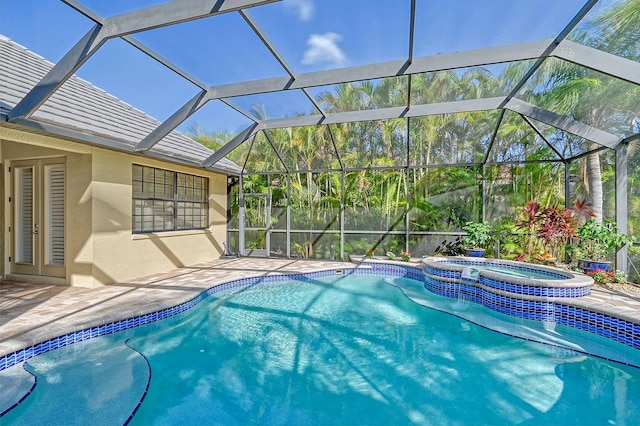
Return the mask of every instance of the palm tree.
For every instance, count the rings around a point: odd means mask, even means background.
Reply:
[[[556,59],[547,59],[538,74],[538,78],[531,81],[529,87],[529,96],[541,105],[557,113],[566,115],[576,120],[615,134],[626,134],[634,114],[640,94],[640,87],[601,74],[583,67]],[[583,27],[571,34],[570,38],[577,42],[636,61],[640,59],[640,0],[627,0],[603,11],[586,22]],[[587,156],[585,166],[585,185],[593,211],[599,221],[603,219],[603,183],[600,153],[593,152]],[[588,142],[587,151],[594,151],[600,147],[595,142]]]
[[[185,134],[189,137],[206,147],[214,151],[218,150],[222,146],[228,141],[232,139],[234,135],[234,133],[228,130],[221,130],[210,132],[203,130],[197,123],[193,123],[189,128]]]

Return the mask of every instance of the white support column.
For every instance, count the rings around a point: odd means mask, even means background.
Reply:
[[[571,161],[566,161],[564,164],[564,186],[565,208],[570,208],[571,204],[571,196],[570,175]]]
[[[618,228],[621,232],[626,234],[628,231],[628,169],[627,143],[623,143],[616,146],[616,180],[615,203],[616,221]],[[626,273],[628,272],[628,249],[625,245],[616,252],[616,269],[620,270]]]
[[[291,173],[287,171],[287,197],[286,220],[286,257],[291,259]]]
[[[238,247],[238,256],[245,256],[245,206],[243,182],[243,177],[241,173],[239,183],[240,186],[239,191],[239,224]]]
[[[345,172],[343,166],[341,172],[341,176],[340,213],[340,260],[346,260],[344,255],[345,237],[345,202]]]

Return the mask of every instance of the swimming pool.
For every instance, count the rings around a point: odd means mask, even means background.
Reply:
[[[522,423],[590,423],[631,424],[640,422],[640,369],[588,355],[607,345],[629,360],[637,359],[637,350],[571,328],[509,318],[478,305],[427,293],[422,281],[391,274],[362,270],[350,275],[318,274],[291,281],[254,285],[250,281],[240,292],[219,291],[188,311],[166,319],[45,353],[29,360],[27,368],[39,378],[33,393],[2,419],[3,424],[73,423],[100,422],[137,424],[213,423],[226,424],[340,424],[439,423],[453,424]],[[521,335],[516,340],[507,333]]]

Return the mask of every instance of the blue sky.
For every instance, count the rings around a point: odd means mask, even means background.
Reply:
[[[409,46],[410,0],[285,0],[279,3],[252,8],[248,11],[296,74],[406,58]],[[415,57],[554,37],[581,7],[585,0],[417,0],[414,53]],[[282,68],[238,13],[232,13],[137,34],[134,37],[207,85],[217,85],[287,75]],[[198,88],[121,40],[110,41],[77,72],[79,76],[162,121],[198,92]],[[54,63],[93,25],[91,21],[58,0],[0,0],[0,32]],[[263,104],[271,119],[311,111],[313,107],[300,91],[286,94],[273,94],[234,99],[238,106],[247,111],[255,104]],[[219,101],[209,103],[179,128],[183,130],[195,125],[205,130],[237,130],[248,125],[251,121]],[[104,17],[163,2],[158,0],[79,0],[88,8]]]

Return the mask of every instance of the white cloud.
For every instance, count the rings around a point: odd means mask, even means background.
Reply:
[[[308,48],[305,52],[302,59],[302,64],[307,65],[311,65],[319,63],[329,63],[334,65],[338,65],[344,63],[346,59],[345,55],[338,45],[337,43],[343,39],[339,34],[331,32],[323,34],[312,34],[307,41]]]
[[[314,4],[312,0],[285,0],[284,3],[287,8],[293,10],[298,16],[301,21],[306,21],[310,20],[313,14],[314,10]]]

